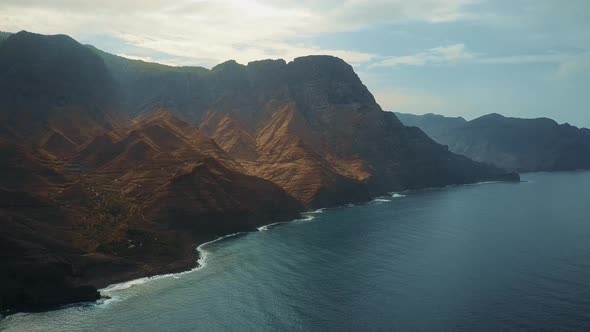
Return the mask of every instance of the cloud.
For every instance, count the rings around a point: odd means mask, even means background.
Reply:
[[[176,65],[199,65],[209,67],[231,58],[241,63],[268,58],[282,58],[289,60],[302,55],[329,54],[337,56],[357,67],[366,66],[370,68],[437,65],[466,63],[505,65],[531,63],[551,63],[556,65],[559,78],[569,76],[586,67],[582,58],[578,59],[567,53],[509,54],[502,56],[491,56],[471,50],[463,43],[443,45],[412,54],[393,55],[381,54],[351,48],[322,47],[313,41],[315,37],[331,33],[355,31],[388,24],[388,31],[404,25],[418,23],[430,25],[453,22],[483,22],[510,17],[505,10],[499,9],[495,12],[483,9],[488,2],[481,0],[327,0],[323,1],[307,0],[294,1],[281,0],[104,0],[99,2],[86,0],[0,0],[0,30],[11,31],[26,30],[43,33],[66,33],[86,43],[92,43],[114,53],[131,55],[136,58]],[[575,14],[574,6],[542,6],[535,3],[526,10],[542,17],[551,12]],[[565,38],[552,38],[557,42],[571,37],[573,45],[584,45],[588,34],[565,34]],[[576,21],[585,24],[584,14],[578,13]],[[106,43],[104,35],[119,43]],[[545,44],[547,35],[541,39]],[[534,24],[528,19],[527,25]]]
[[[506,66],[511,65],[544,64],[555,66],[555,77],[562,79],[569,78],[579,74],[590,70],[590,52],[579,51],[561,52],[546,52],[534,54],[522,54],[499,56],[492,56],[481,53],[476,53],[468,50],[464,44],[455,44],[453,45],[437,47],[411,55],[382,57],[377,61],[369,65],[369,68],[409,66],[421,66],[432,65],[455,64],[462,63]]]
[[[474,59],[477,56],[467,50],[464,44],[453,44],[455,45],[444,46],[432,48],[424,52],[421,52],[413,55],[399,56],[393,56],[387,57],[371,65],[373,67],[394,67],[404,65],[410,65],[417,66],[433,64],[442,64],[455,63],[464,60]]]
[[[118,53],[120,54],[115,54],[117,55],[128,59],[137,60],[148,62],[153,62],[154,60],[153,58],[144,56],[133,55],[122,53]]]
[[[554,66],[554,77],[558,79],[568,79],[580,75],[590,73],[590,52],[575,52],[565,53],[549,52],[551,53],[528,54],[497,57],[484,57],[474,60],[479,64],[502,65],[513,65],[540,64]]]
[[[402,0],[375,0],[371,1],[363,0],[348,0],[343,3],[339,1],[333,1],[333,10],[327,12],[327,17],[326,26],[334,30],[344,31],[361,29],[369,25],[405,23],[412,22],[433,23],[441,23],[454,22],[468,19],[472,15],[468,11],[469,6],[480,1],[474,0],[416,0],[412,1]]]
[[[484,64],[495,64],[516,65],[520,64],[543,63],[558,63],[564,60],[571,55],[559,53],[540,53],[538,54],[527,54],[515,55],[492,57],[479,58],[476,62]]]
[[[12,31],[27,30],[42,33],[66,33],[85,42],[104,34],[125,42],[128,46],[151,50],[169,55],[173,58],[192,59],[192,64],[210,66],[231,58],[244,62],[266,58],[283,58],[289,60],[295,57],[310,54],[330,54],[338,56],[356,65],[376,59],[377,55],[350,49],[322,48],[311,42],[309,38],[324,33],[358,30],[377,24],[390,24],[410,21],[432,23],[460,20],[467,16],[466,9],[474,0],[387,0],[310,1],[262,0],[104,0],[99,2],[84,0],[2,0],[0,4],[0,30]],[[107,50],[121,54],[121,50]]]

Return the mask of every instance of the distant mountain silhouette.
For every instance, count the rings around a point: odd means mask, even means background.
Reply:
[[[531,119],[510,118],[497,114],[491,114],[469,121],[462,118],[451,118],[433,114],[419,115],[395,113],[405,125],[418,127],[439,143],[447,145],[451,151],[461,154],[478,161],[492,163],[503,168],[520,172],[533,171],[562,171],[582,169],[590,169],[590,130],[565,124],[560,125],[553,120],[545,118]]]
[[[517,174],[452,153],[429,138],[419,129],[403,126],[393,113],[383,111],[348,63],[331,56],[305,56],[288,63],[283,60],[264,60],[242,65],[230,60],[209,70],[201,67],[173,67],[122,58],[79,43],[67,36],[47,36],[21,32],[9,36],[0,45],[0,149],[1,196],[6,198],[0,206],[1,242],[4,255],[0,257],[4,272],[0,277],[0,309],[39,310],[61,304],[97,298],[96,288],[137,277],[184,270],[195,265],[194,245],[236,231],[256,230],[256,226],[293,218],[306,209],[363,201],[390,191],[494,180],[518,180]]]

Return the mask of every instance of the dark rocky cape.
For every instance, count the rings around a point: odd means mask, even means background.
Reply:
[[[43,310],[62,304],[96,299],[99,295],[96,289],[115,282],[146,276],[189,269],[195,265],[195,245],[225,234],[252,230],[261,225],[294,218],[303,210],[366,200],[389,191],[493,180],[518,180],[518,175],[450,152],[416,128],[403,126],[393,113],[384,112],[348,64],[331,56],[306,56],[287,63],[282,60],[265,60],[242,65],[230,60],[209,70],[197,67],[172,67],[125,59],[80,44],[65,35],[47,36],[21,32],[3,38],[0,44],[0,260],[0,310]]]
[[[399,119],[406,125],[420,128],[437,142],[448,146],[451,151],[461,154],[478,161],[491,163],[506,169],[520,172],[539,171],[565,171],[583,169],[590,169],[590,129],[574,127],[568,124],[559,124],[553,120],[545,118],[531,119],[511,118],[496,114],[491,114],[469,121],[462,118],[452,118],[434,114],[418,115],[396,113]]]

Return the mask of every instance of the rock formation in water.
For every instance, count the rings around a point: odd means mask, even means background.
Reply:
[[[416,128],[404,127],[393,113],[383,112],[349,65],[331,56],[306,56],[287,63],[282,60],[265,60],[242,65],[230,60],[209,70],[197,67],[172,67],[125,59],[80,44],[65,35],[45,36],[19,31],[0,42],[0,211],[1,239],[0,310],[42,310],[59,304],[97,299],[96,289],[111,283],[149,275],[185,270],[195,265],[195,245],[232,232],[253,230],[260,225],[293,218],[306,209],[363,201],[389,191],[491,180],[517,180],[519,175],[451,153]]]
[[[568,124],[558,124],[553,120],[545,118],[531,119],[511,118],[496,114],[491,114],[469,121],[462,118],[452,118],[431,114],[424,115],[402,114],[396,114],[405,125],[418,127],[439,143],[447,145],[451,151],[461,154],[478,161],[492,163],[505,169],[521,172],[536,171],[563,171],[583,169],[590,169],[590,129],[574,127]]]

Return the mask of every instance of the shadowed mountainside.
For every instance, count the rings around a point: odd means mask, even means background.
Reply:
[[[8,38],[11,34],[11,33],[0,31],[0,43],[1,43]]]
[[[564,171],[582,169],[590,169],[590,130],[585,128],[578,128],[565,123],[560,125],[553,120],[545,118],[531,119],[510,118],[497,114],[491,114],[469,121],[462,118],[452,118],[431,114],[421,116],[409,114],[398,114],[398,116],[406,125],[418,127],[439,143],[447,145],[451,151],[479,161],[491,163],[503,168],[520,172],[533,171]]]
[[[518,180],[518,175],[457,155],[431,140],[420,129],[403,126],[393,113],[383,112],[351,67],[342,60],[328,56],[305,56],[288,63],[282,60],[264,60],[242,65],[230,60],[209,70],[197,67],[172,67],[121,58],[81,44],[66,36],[46,36],[23,32],[8,36],[0,46],[0,194],[5,198],[0,205],[0,223],[3,248],[0,263],[7,267],[0,276],[1,310],[43,310],[56,305],[97,298],[96,289],[111,283],[149,275],[185,270],[195,265],[195,245],[229,233],[252,230],[261,225],[294,218],[305,209],[363,201],[390,191],[492,180]]]

